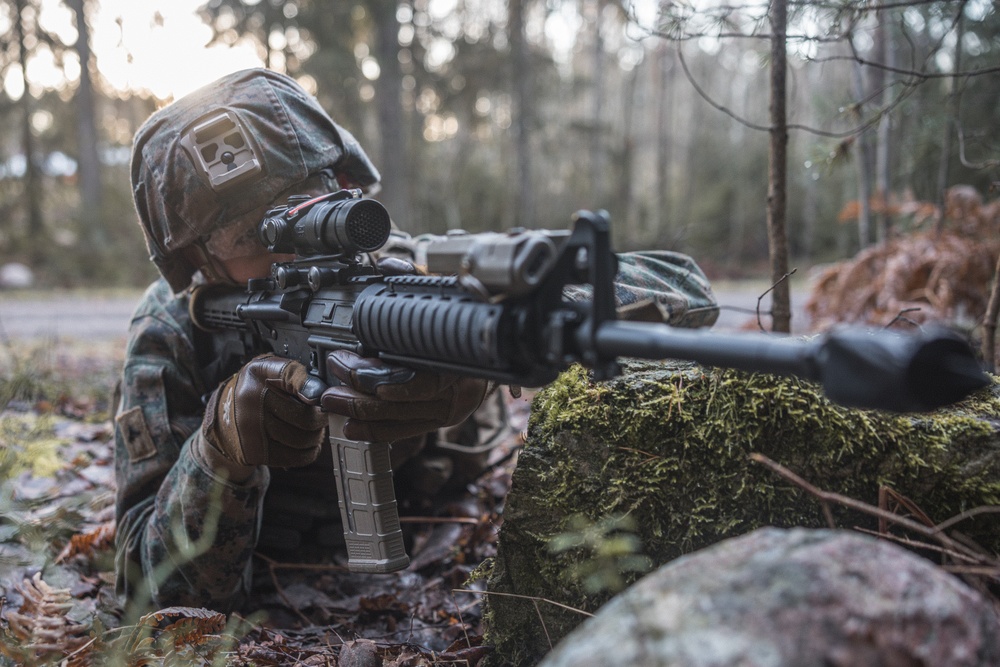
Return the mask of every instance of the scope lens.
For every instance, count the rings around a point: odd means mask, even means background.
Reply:
[[[369,252],[380,248],[388,239],[391,229],[391,225],[388,213],[382,205],[373,200],[354,200],[337,203],[350,205],[341,209],[343,217],[343,229],[348,242],[362,252]]]
[[[388,239],[391,229],[390,217],[385,208],[377,201],[368,199],[350,199],[320,202],[310,208],[303,217],[296,222],[293,233],[293,241],[296,253],[301,255],[320,254],[347,254],[370,252],[382,247]]]

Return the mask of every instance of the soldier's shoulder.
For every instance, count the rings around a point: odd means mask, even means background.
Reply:
[[[134,353],[152,340],[165,341],[175,341],[181,344],[190,344],[191,332],[191,323],[188,309],[189,297],[186,293],[175,294],[165,280],[161,278],[149,286],[140,300],[132,316],[129,333],[130,349]]]

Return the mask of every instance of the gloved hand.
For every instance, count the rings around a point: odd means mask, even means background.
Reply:
[[[301,363],[269,354],[254,358],[237,373],[220,385],[209,401],[202,429],[205,440],[228,461],[245,466],[270,465],[280,467],[304,466],[314,461],[319,452],[327,419],[318,406],[325,386],[323,382],[309,375]]]
[[[344,438],[360,441],[392,442],[460,423],[480,406],[487,392],[488,381],[448,374],[420,371],[390,365],[376,359],[366,358],[347,351],[337,350],[327,356],[327,370],[342,382],[342,386],[331,386],[322,395],[322,410],[349,417],[344,426]]]

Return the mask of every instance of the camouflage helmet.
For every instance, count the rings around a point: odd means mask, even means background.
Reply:
[[[380,175],[354,137],[334,122],[313,97],[290,77],[268,70],[254,69],[232,73],[176,101],[153,114],[136,133],[132,151],[131,174],[134,200],[151,259],[176,293],[187,288],[197,268],[186,257],[183,249],[207,239],[212,233],[239,222],[249,214],[275,202],[277,197],[311,177],[331,170],[341,185],[364,188],[379,182]]]

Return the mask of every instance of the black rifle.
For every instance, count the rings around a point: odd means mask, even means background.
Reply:
[[[620,374],[619,357],[690,360],[707,365],[801,377],[821,384],[828,398],[842,405],[898,411],[923,411],[946,405],[989,383],[965,340],[939,328],[912,335],[845,330],[804,341],[759,334],[720,334],[616,320],[613,281],[617,270],[606,213],[578,212],[570,231],[524,231],[450,236],[427,244],[427,270],[455,275],[382,276],[365,256],[387,242],[391,225],[384,207],[354,191],[342,191],[316,198],[298,197],[269,212],[260,225],[259,237],[272,253],[295,253],[296,260],[273,264],[270,278],[249,281],[247,290],[212,285],[195,292],[191,309],[195,323],[248,359],[266,352],[297,360],[328,385],[335,381],[325,366],[328,352],[344,349],[404,366],[476,377],[511,385],[535,387],[547,384],[572,363],[583,364],[600,381]],[[341,437],[344,418],[331,414],[329,434],[351,571],[387,573],[403,568],[409,563],[400,530],[387,443],[354,442]],[[563,291],[570,285],[591,285],[593,296],[589,302],[567,300]]]

